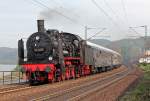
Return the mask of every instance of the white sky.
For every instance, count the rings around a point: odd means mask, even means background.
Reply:
[[[90,27],[107,28],[103,33],[100,34],[103,36],[110,36],[112,37],[106,39],[115,40],[125,38],[128,36],[137,36],[137,34],[130,30],[129,29],[128,27],[133,26],[137,26],[148,25],[148,29],[150,25],[150,0],[95,0],[97,3],[107,14],[106,14],[96,7],[92,1],[93,0],[37,0],[39,1],[48,7],[51,9],[42,6],[34,2],[34,0],[0,0],[0,47],[17,47],[17,40],[22,37],[26,37],[26,38],[33,33],[37,31],[36,22],[37,18],[41,18],[46,20],[45,25],[47,29],[52,29],[54,28],[60,30],[76,33],[82,37],[84,37],[84,26],[86,25]],[[54,9],[66,16],[72,19],[73,19],[73,23],[65,18],[51,10],[49,10]],[[145,29],[141,28],[134,29],[140,33],[142,33],[139,35],[144,35],[144,30]],[[89,33],[88,37],[89,37],[94,33],[98,32],[100,30],[89,30],[88,33]],[[113,23],[112,21],[113,18]]]

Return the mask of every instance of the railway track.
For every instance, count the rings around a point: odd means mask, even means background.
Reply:
[[[32,88],[27,84],[16,84],[18,85],[13,85],[6,87],[4,87],[0,88],[0,95],[3,94],[14,92],[27,89]]]
[[[132,69],[133,68],[128,68],[128,69],[119,73],[116,73],[112,75],[105,78],[101,79],[85,84],[78,86],[77,86],[67,89],[60,91],[50,94],[34,99],[30,100],[33,101],[50,101],[48,100],[57,101],[61,101],[59,100],[63,101],[61,100],[67,101],[65,100],[70,101],[79,100],[91,94],[92,93],[105,88],[110,85],[120,80],[129,74]]]
[[[18,100],[18,97],[23,100],[22,101],[39,100],[38,98],[41,97],[41,98],[52,94],[56,96],[55,94],[59,92],[60,92],[60,96],[62,92],[67,90],[69,91],[68,92],[73,92],[68,90],[72,89],[74,89],[72,88],[76,89],[76,87],[80,87],[80,85],[88,84],[91,85],[93,81],[97,82],[95,81],[101,80],[103,83],[104,79],[109,78],[114,75],[123,75],[119,73],[124,72],[128,69],[124,67],[126,66],[122,66],[122,67],[113,71],[103,73],[99,74],[91,75],[87,77],[83,77],[76,80],[70,80],[63,82],[57,82],[53,84],[48,84],[36,86],[31,86],[30,88],[26,87],[24,88],[19,87],[15,89],[15,87],[13,90],[7,89],[10,91],[4,92],[1,94],[0,93],[1,99],[9,101],[11,101],[13,98],[14,100],[15,101],[15,99]],[[48,98],[48,100],[52,100],[54,99]],[[42,100],[46,99],[44,98],[45,99],[40,99]],[[38,99],[35,99],[36,98]]]
[[[36,86],[30,86],[27,84],[15,84],[13,85],[9,85],[2,87],[0,87],[0,95],[5,94],[16,92],[22,91],[23,90],[27,90],[33,88],[31,89],[42,87],[46,87],[50,85],[48,84]],[[59,88],[60,84],[60,83],[56,83],[56,84]],[[90,77],[91,77],[95,75],[91,75]],[[84,78],[84,77],[83,76],[83,78]],[[71,81],[71,80],[70,79],[70,81]],[[66,80],[66,82],[67,82],[67,81]]]

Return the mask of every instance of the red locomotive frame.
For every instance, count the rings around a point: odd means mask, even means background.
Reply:
[[[48,74],[48,82],[60,81],[76,78],[78,78],[82,76],[88,75],[92,73],[91,71],[92,71],[89,65],[82,65],[82,66],[81,68],[81,64],[75,63],[76,61],[80,61],[80,58],[78,57],[65,57],[65,66],[63,72],[62,71],[61,76],[56,77],[56,68],[55,64],[25,64],[21,65],[21,66],[23,70],[26,74],[27,77],[25,77],[29,80],[30,80],[31,74],[37,72],[47,72]],[[44,80],[44,75],[43,77],[41,76],[36,76],[36,80],[35,78],[34,81],[38,81],[43,82]],[[76,64],[76,65],[79,70],[77,71],[76,72],[74,65]]]

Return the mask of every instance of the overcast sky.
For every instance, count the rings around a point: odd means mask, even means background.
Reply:
[[[26,38],[33,33],[37,31],[36,20],[39,19],[45,19],[45,23],[46,29],[57,29],[61,31],[65,31],[77,34],[81,36],[82,37],[84,37],[84,26],[100,28],[106,28],[106,30],[99,34],[100,38],[105,38],[111,40],[118,40],[124,38],[128,36],[139,36],[134,32],[127,27],[134,26],[139,26],[148,25],[148,29],[150,25],[150,0],[0,0],[0,47],[17,47],[17,40],[22,37]],[[88,37],[89,37],[95,33],[100,31],[102,29],[94,29],[92,30],[88,30]],[[141,36],[144,35],[144,29],[142,28],[136,28],[135,30],[140,33]],[[103,36],[110,36],[108,37],[102,37]],[[40,2],[42,4],[37,4]],[[38,3],[36,2],[34,1],[38,1]],[[149,29],[148,32],[149,34]]]

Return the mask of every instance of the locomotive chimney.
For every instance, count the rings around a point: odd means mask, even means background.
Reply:
[[[45,28],[44,30],[44,20],[37,20],[37,22],[38,32],[44,32]]]

